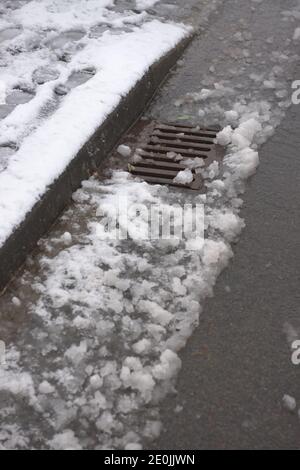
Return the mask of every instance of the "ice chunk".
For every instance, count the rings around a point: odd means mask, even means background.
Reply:
[[[90,383],[92,387],[93,388],[97,390],[97,389],[101,388],[103,384],[103,379],[98,375],[100,374],[97,374],[90,377]]]
[[[231,126],[226,126],[224,129],[217,134],[216,140],[219,145],[226,146],[230,144],[232,139],[233,130]]]
[[[225,112],[225,116],[226,120],[230,123],[235,122],[237,121],[239,116],[238,112],[234,110],[230,110]]]
[[[48,395],[49,394],[53,394],[55,392],[55,388],[47,381],[43,381],[39,386],[38,391],[39,389],[39,393]]]
[[[188,167],[190,170],[195,169],[202,168],[204,165],[205,164],[204,159],[197,157],[196,158],[190,159],[186,159],[183,161],[183,165]]]
[[[194,177],[192,171],[189,169],[185,169],[187,170],[180,171],[173,180],[175,183],[185,185],[189,184],[193,181]]]
[[[81,450],[82,448],[80,444],[73,431],[71,430],[65,430],[65,431],[59,434],[55,435],[53,439],[49,442],[51,448],[55,449],[56,450]]]
[[[79,346],[74,345],[69,348],[65,353],[65,356],[76,365],[78,365],[84,358],[87,351],[87,346],[86,341],[82,341]]]
[[[141,355],[146,354],[150,351],[151,347],[151,341],[147,339],[144,338],[133,345],[133,350],[134,350],[136,354],[140,354]]]
[[[126,158],[130,156],[131,154],[131,150],[129,146],[123,145],[119,145],[118,149],[117,150],[120,155]]]
[[[13,297],[12,299],[12,303],[17,307],[20,307],[21,306],[21,302],[19,298],[17,297]]]
[[[242,150],[237,152],[226,157],[226,164],[231,167],[236,178],[243,179],[247,179],[255,173],[256,169],[259,164],[259,157],[257,152],[249,148],[245,148]]]
[[[181,367],[181,361],[177,354],[171,350],[167,349],[161,355],[160,359],[160,363],[156,365],[153,369],[153,375],[156,379],[161,380],[169,380],[173,378],[177,374]]]
[[[297,42],[300,40],[300,27],[297,27],[294,32],[293,39],[296,43]]]
[[[178,162],[182,160],[183,159],[182,155],[177,153],[173,151],[171,152],[167,152],[166,156],[174,161]]]
[[[238,149],[243,149],[250,146],[256,133],[258,133],[262,128],[261,124],[254,118],[250,118],[248,121],[242,122],[238,128],[234,130],[232,137],[232,143],[238,147]]]
[[[121,370],[120,378],[125,386],[139,391],[145,402],[149,402],[151,400],[153,391],[155,384],[151,373],[143,368],[142,364],[136,358],[132,358],[128,357],[124,362],[124,364]]]
[[[72,236],[69,232],[66,232],[62,235],[61,240],[65,245],[70,245],[72,242]]]

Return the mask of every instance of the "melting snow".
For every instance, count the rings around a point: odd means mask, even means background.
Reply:
[[[11,108],[4,104],[3,112],[8,115],[0,123],[0,147],[13,143],[16,149],[13,155],[5,160],[2,170],[0,161],[0,246],[8,238],[16,226],[20,224],[28,212],[45,192],[48,186],[59,176],[84,144],[153,63],[172,48],[188,34],[188,27],[149,19],[146,14],[137,14],[132,11],[121,14],[105,7],[112,7],[114,2],[110,0],[63,0],[59,2],[51,0],[41,2],[31,1],[19,8],[7,11],[2,18],[11,26],[18,24],[21,33],[4,44],[2,54],[5,64],[0,71],[0,100],[5,101],[17,89],[21,95],[26,93],[26,100]],[[93,28],[100,24],[105,25],[104,31],[97,35]]]

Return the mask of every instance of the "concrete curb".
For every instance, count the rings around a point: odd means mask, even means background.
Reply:
[[[103,123],[88,142],[84,146],[58,179],[52,184],[42,198],[27,215],[25,219],[0,249],[0,293],[5,287],[25,261],[28,254],[35,248],[38,241],[48,230],[70,201],[74,191],[79,188],[82,181],[90,176],[107,156],[117,143],[121,137],[140,115],[152,98],[155,92],[190,42],[195,36],[191,35],[179,43],[176,47],[151,66],[148,71]]]

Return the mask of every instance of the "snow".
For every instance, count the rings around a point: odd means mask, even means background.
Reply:
[[[226,155],[222,164],[214,163],[207,168],[199,162],[197,169],[203,178],[207,196],[144,183],[135,179],[125,171],[115,170],[104,181],[92,176],[73,196],[74,203],[64,215],[48,239],[41,244],[41,255],[27,264],[34,267],[21,277],[18,295],[27,313],[26,328],[19,328],[15,348],[7,347],[6,369],[0,370],[1,420],[0,446],[7,448],[39,447],[61,449],[93,448],[98,449],[141,449],[160,434],[162,426],[159,407],[163,399],[172,392],[181,366],[179,352],[198,325],[204,300],[212,295],[216,280],[233,256],[231,246],[246,225],[240,214],[246,179],[254,173],[259,163],[259,148],[272,134],[284,115],[286,103],[275,94],[276,89],[290,91],[290,83],[284,77],[289,75],[289,65],[295,59],[278,48],[273,55],[267,50],[268,57],[272,57],[270,70],[250,69],[263,80],[254,80],[248,70],[235,74],[241,89],[222,78],[218,84],[214,76],[211,83],[190,85],[188,95],[181,97],[180,114],[196,117],[199,124],[199,108],[201,104],[201,122],[220,122],[225,129],[218,134],[217,142],[225,147]],[[148,220],[142,217],[118,220],[130,236],[125,239],[114,239],[112,229],[104,238],[102,221],[121,205],[125,211],[125,200],[129,204],[158,205],[171,208],[176,204],[205,204],[205,241],[195,240],[189,232],[182,240],[150,240],[144,236],[148,229]],[[274,80],[275,75],[281,77],[275,89],[261,87],[264,80]],[[294,409],[296,400],[287,395],[283,400],[283,405]],[[98,84],[97,72],[81,89]],[[71,235],[70,243],[65,243],[66,229]],[[170,114],[173,119],[177,107],[172,105]],[[198,250],[190,251],[190,245],[198,243]],[[183,157],[173,153],[172,158],[184,161]],[[132,32],[123,35],[124,42]],[[136,32],[144,31],[144,24]],[[32,294],[25,300],[28,290]],[[90,64],[97,69],[97,62]]]
[[[175,409],[174,410],[175,413],[178,414],[182,412],[183,410],[183,406],[181,405],[176,405]]]
[[[167,349],[161,354],[160,360],[161,362],[154,367],[153,372],[153,376],[158,380],[170,380],[174,376],[176,376],[179,371],[181,367],[181,361],[177,354],[171,350]]]
[[[196,170],[204,166],[205,164],[204,160],[202,158],[196,157],[197,158],[190,159],[186,159],[181,163],[186,166],[190,169],[192,170]],[[196,172],[197,174],[197,171]]]
[[[82,362],[83,358],[85,355],[87,351],[87,345],[85,341],[82,341],[78,346],[74,345],[71,346],[65,353],[65,357],[69,359],[70,361],[76,365]]]
[[[62,235],[61,240],[65,245],[68,245],[72,243],[72,235],[68,232],[66,232]]]
[[[187,170],[180,171],[176,176],[173,181],[176,183],[186,185],[192,182],[194,178],[192,171],[189,169],[185,169]]]
[[[296,42],[298,42],[300,38],[300,27],[299,27],[295,29],[293,39]]]
[[[64,30],[75,30],[84,27],[89,27],[93,24],[97,24],[103,18],[106,7],[113,6],[114,0],[76,0],[76,2],[68,0],[60,0],[59,2],[52,0],[43,0],[42,2],[35,0],[28,3],[19,9],[15,10],[9,19],[16,24],[21,25],[26,28],[38,31],[46,25],[52,29],[57,28]]]
[[[17,307],[20,307],[21,306],[21,302],[20,299],[14,296],[12,299],[12,303]]]
[[[231,126],[227,126],[221,130],[217,135],[216,141],[219,145],[226,146],[230,144],[232,140],[232,138],[233,130]]]
[[[96,389],[96,390],[101,388],[103,384],[103,379],[98,375],[100,374],[95,374],[97,375],[93,375],[90,379],[90,383],[93,388]]]
[[[106,9],[114,3],[109,0],[64,0],[60,2],[46,0],[42,2],[31,1],[20,8],[7,13],[5,18],[9,24],[18,24],[23,32],[11,41],[11,48],[21,48],[22,53],[14,55],[5,48],[6,67],[2,67],[0,73],[1,99],[7,99],[16,88],[30,92],[28,102],[15,106],[11,113],[0,122],[0,146],[14,143],[16,151],[6,159],[2,171],[0,162],[0,247],[46,191],[49,186],[65,169],[84,144],[154,62],[167,52],[189,33],[188,27],[155,20],[146,20],[145,14],[128,13],[124,16]],[[105,24],[106,30],[99,36],[92,34],[93,28],[101,22]],[[114,28],[122,28],[121,32],[114,34]]]
[[[137,443],[129,443],[125,446],[125,450],[128,451],[133,451],[142,450],[142,448],[141,444]]]
[[[145,338],[136,343],[132,346],[135,353],[140,355],[144,355],[150,352],[151,348],[151,341]]]
[[[6,86],[5,82],[1,81],[0,82],[0,104],[2,105],[6,103]]]
[[[62,433],[56,435],[50,442],[50,447],[54,449],[55,450],[81,450],[82,448],[79,443],[78,439],[75,436],[74,432],[71,430],[67,430]]]
[[[9,350],[11,351],[6,351],[6,364],[0,368],[0,392],[5,392],[21,399],[26,400],[34,407],[36,406],[36,397],[35,393],[34,384],[32,378],[29,374],[25,372],[21,373],[18,371],[12,369],[14,368],[9,368],[10,361],[16,360],[19,357],[15,355],[13,350]]]
[[[234,174],[236,179],[246,179],[254,174],[259,164],[259,158],[258,153],[252,149],[246,148],[228,156],[226,160],[228,167],[232,168]]]
[[[117,150],[120,155],[124,157],[129,157],[131,154],[131,150],[129,146],[124,145],[120,145]]]
[[[39,389],[39,393],[48,395],[49,394],[53,394],[55,392],[55,388],[50,384],[46,381],[43,381],[39,386],[38,391]]]
[[[138,304],[138,309],[141,313],[145,313],[149,314],[152,319],[163,326],[166,326],[172,320],[172,316],[168,311],[164,309],[159,305],[156,302],[147,300],[141,300]]]
[[[187,255],[189,236],[176,244],[164,244],[161,239],[154,242],[146,240],[102,240],[98,238],[99,214],[105,203],[118,204],[118,198],[150,204],[162,203],[173,205],[172,196],[178,203],[178,196],[159,186],[151,186],[135,180],[126,172],[115,171],[111,180],[101,183],[93,178],[83,184],[83,188],[75,193],[74,200],[82,215],[87,213],[87,200],[92,206],[93,217],[89,218],[88,227],[81,246],[77,239],[76,230],[72,230],[72,245],[65,245],[63,237],[55,236],[46,246],[60,247],[56,255],[42,258],[41,263],[46,274],[43,281],[38,277],[31,283],[38,299],[31,311],[42,326],[25,332],[40,340],[41,354],[47,372],[34,384],[33,379],[19,386],[30,402],[38,403],[40,412],[33,407],[33,416],[44,416],[52,437],[43,444],[52,448],[77,448],[81,447],[126,448],[134,444],[142,447],[142,439],[152,439],[160,435],[161,425],[155,406],[172,388],[181,365],[178,353],[198,322],[201,299],[209,295],[218,273],[226,266],[232,254],[229,245],[222,240],[206,240],[204,247]],[[95,441],[83,441],[72,427],[75,418],[87,423],[82,432],[96,426]],[[218,229],[230,233],[239,231],[234,217],[219,223]],[[129,425],[142,410],[145,414],[144,425]],[[202,202],[202,196],[193,194],[190,201]],[[15,360],[19,372],[18,379],[21,375],[21,368]],[[45,417],[50,408],[51,420]],[[130,250],[124,249],[129,242]],[[15,390],[11,384],[10,394]],[[139,429],[138,433],[133,433],[134,428]],[[213,213],[207,215],[214,220]]]
[[[145,10],[154,6],[160,0],[136,0],[136,8],[140,10]]]

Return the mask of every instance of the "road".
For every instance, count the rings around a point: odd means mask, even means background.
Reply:
[[[299,303],[299,233],[300,229],[299,210],[300,204],[299,185],[300,164],[299,160],[300,106],[292,106],[273,137],[260,150],[260,168],[247,189],[242,216],[246,222],[246,228],[241,239],[234,248],[235,257],[229,268],[221,275],[212,298],[205,302],[199,326],[181,354],[183,364],[179,377],[176,395],[162,404],[164,432],[156,444],[155,449],[299,449],[300,422],[297,413],[289,413],[282,405],[282,397],[287,393],[300,401],[299,368],[291,363],[290,341],[300,336]],[[187,119],[196,118],[200,103],[189,103],[179,112],[174,111],[174,102],[190,91],[195,91],[204,83],[209,85],[218,80],[227,80],[231,87],[234,82],[238,94],[248,101],[269,99],[271,93],[260,83],[251,82],[250,74],[263,72],[267,75],[273,66],[274,51],[289,50],[288,55],[295,53],[288,43],[290,24],[283,22],[281,13],[295,2],[265,1],[260,3],[237,1],[228,1],[223,9],[185,55],[182,70],[174,74],[149,111],[150,116],[163,120],[174,119],[187,114]],[[232,50],[237,52],[234,36],[242,23],[250,39],[246,49],[251,52],[246,62],[230,58]],[[283,79],[288,83],[300,77],[300,71],[295,60],[287,61]],[[212,74],[209,70],[212,65],[216,68]],[[214,102],[222,106],[222,99]],[[278,111],[273,102],[273,113]]]
[[[300,428],[297,413],[289,413],[282,405],[283,395],[288,394],[300,400],[297,368],[291,364],[290,340],[300,333],[298,315],[299,279],[298,257],[299,161],[298,157],[300,107],[289,108],[293,81],[300,77],[297,67],[298,45],[292,39],[297,23],[291,13],[299,4],[294,0],[227,0],[208,16],[210,1],[197,7],[197,2],[188,2],[185,8],[170,8],[181,2],[173,1],[160,8],[172,10],[172,18],[190,20],[199,27],[199,33],[143,117],[164,121],[227,125],[230,120],[256,118],[263,127],[251,143],[253,149],[258,149],[261,163],[257,173],[246,185],[238,176],[226,192],[219,194],[212,185],[207,185],[208,240],[220,253],[218,266],[199,264],[197,257],[183,258],[180,250],[170,246],[153,250],[153,246],[125,242],[117,247],[99,242],[93,232],[101,202],[121,188],[132,197],[131,186],[124,180],[113,180],[91,179],[74,197],[74,203],[65,212],[0,300],[2,338],[9,346],[7,384],[0,391],[2,426],[0,444],[7,448],[120,448],[199,449],[298,448]],[[179,194],[152,189],[135,194],[137,200],[157,198],[172,204]],[[136,316],[137,300],[141,297],[148,309],[157,301],[154,314],[159,312],[161,324],[152,325],[144,312]],[[234,227],[226,223],[222,234],[216,235],[214,215],[221,210],[234,221]],[[236,236],[244,224],[237,214],[243,198],[244,203],[241,215],[247,223],[239,241]],[[175,277],[183,295],[178,299],[172,284]],[[175,326],[167,326],[170,311],[176,319]],[[118,169],[121,159],[113,158],[110,165]],[[231,242],[235,257],[229,263]],[[148,351],[150,333],[155,337]],[[166,347],[174,352],[163,356]],[[216,280],[225,265],[228,269]],[[195,329],[200,308],[200,324]],[[181,200],[189,199],[183,191]],[[153,376],[159,385],[154,387]]]

